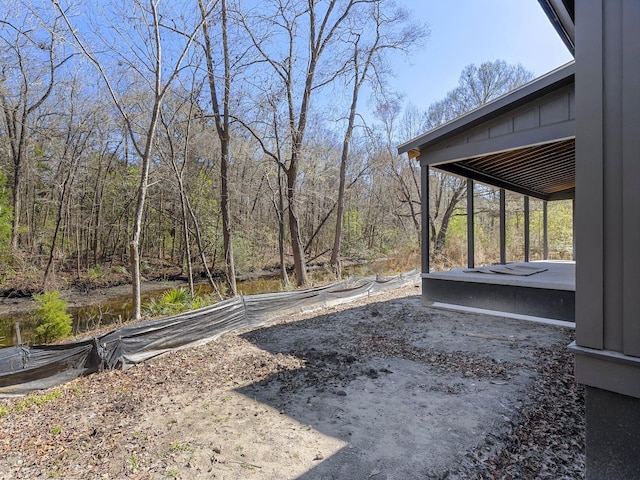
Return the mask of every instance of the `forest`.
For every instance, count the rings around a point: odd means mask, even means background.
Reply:
[[[466,67],[444,100],[424,106],[419,98],[408,99],[389,88],[391,56],[406,55],[425,45],[429,37],[428,19],[418,19],[389,0],[183,0],[176,2],[153,0],[22,1],[0,14],[0,287],[4,293],[36,293],[77,286],[88,288],[113,282],[132,283],[135,319],[140,317],[140,281],[169,276],[184,278],[190,287],[207,280],[221,296],[235,296],[238,275],[267,268],[279,275],[284,288],[310,286],[309,266],[322,266],[340,279],[344,262],[400,257],[408,269],[419,266],[421,228],[431,229],[433,265],[443,269],[466,263],[466,180],[433,171],[428,227],[421,225],[420,165],[396,151],[397,145],[485,103],[533,79],[524,67],[497,60]],[[493,263],[498,255],[498,192],[478,184],[474,190],[478,230],[476,261]],[[551,258],[572,258],[571,202],[549,204]],[[508,260],[522,260],[522,196],[508,194]],[[532,258],[542,258],[541,202],[531,201]]]

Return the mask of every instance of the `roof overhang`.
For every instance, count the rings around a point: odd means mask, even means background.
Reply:
[[[554,27],[569,50],[575,57],[575,9],[574,0],[538,0],[542,8]]]
[[[399,146],[398,151],[420,160],[422,166],[426,166],[526,195],[546,200],[573,198],[575,191],[575,64],[572,62],[529,83],[510,93]]]

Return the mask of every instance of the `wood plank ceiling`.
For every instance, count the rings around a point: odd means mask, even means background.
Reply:
[[[435,168],[454,174],[471,178],[477,181],[546,200],[573,198],[575,190],[575,138],[551,143],[533,146],[458,161],[454,163],[440,165]]]

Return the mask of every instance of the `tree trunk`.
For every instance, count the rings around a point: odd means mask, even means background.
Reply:
[[[228,141],[224,141],[221,146],[221,203],[223,242],[225,253],[225,257],[227,284],[229,289],[230,296],[237,296],[235,267],[233,250],[231,228],[228,177],[227,177],[229,158],[229,148]]]
[[[221,1],[222,52],[224,63],[224,78],[223,107],[221,111],[218,99],[213,60],[213,52],[206,19],[206,13],[202,0],[198,1],[202,19],[204,42],[209,87],[217,134],[220,142],[221,206],[222,218],[223,243],[225,262],[225,269],[229,293],[232,297],[237,295],[237,290],[235,274],[235,264],[233,251],[229,193],[228,177],[230,136],[229,129],[231,73],[227,26],[227,7],[226,0]]]
[[[192,207],[188,197],[186,197],[186,205],[190,214],[191,219],[193,223],[196,236],[196,239],[202,264],[212,289],[216,294],[221,301],[223,298],[214,280],[207,262],[198,221]]]
[[[194,296],[194,291],[193,270],[191,257],[191,253],[188,222],[187,211],[184,187],[182,180],[181,175],[178,175],[178,179],[181,207],[183,233],[184,249],[187,265],[187,270],[189,289],[191,295]]]
[[[305,255],[300,233],[298,217],[296,205],[295,186],[297,174],[297,169],[293,167],[298,163],[293,158],[298,156],[294,153],[292,156],[291,164],[287,172],[287,190],[289,226],[296,279],[296,283],[298,287],[308,285],[308,280]]]
[[[289,287],[290,283],[285,258],[285,226],[284,217],[285,213],[283,188],[282,169],[280,164],[278,164],[278,203],[277,207],[278,221],[278,246],[280,265],[280,277],[284,287]]]
[[[349,114],[348,123],[343,142],[339,176],[339,184],[337,204],[336,224],[334,240],[330,263],[336,279],[340,279],[342,275],[340,255],[344,210],[344,202],[346,179],[346,171],[349,154],[349,150],[356,117],[359,90],[366,75],[366,67],[362,77],[362,80],[358,78],[357,59],[357,48],[354,54],[355,72],[354,86]]]
[[[132,287],[133,307],[132,311],[133,319],[137,320],[142,317],[141,310],[141,283],[140,260],[140,246],[143,219],[146,202],[145,204],[148,187],[148,182],[151,159],[150,158],[162,99],[156,96],[151,120],[147,134],[146,144],[141,159],[141,167],[140,178],[137,195],[137,200],[134,221],[132,239],[130,243],[130,262],[132,277]]]
[[[132,278],[132,291],[133,307],[132,311],[133,319],[137,320],[142,317],[141,310],[141,284],[140,257],[139,253],[140,249],[140,243],[143,213],[148,185],[148,163],[143,161],[143,169],[146,173],[142,173],[138,190],[138,198],[134,222],[132,239],[130,242],[130,266]],[[145,168],[144,163],[147,163]]]

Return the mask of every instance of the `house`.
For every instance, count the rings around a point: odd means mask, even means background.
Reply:
[[[575,341],[569,347],[575,354],[576,380],[586,386],[586,474],[588,479],[640,479],[640,87],[640,3],[636,0],[538,0],[576,61],[528,84],[517,91],[399,147],[422,162],[422,199],[428,198],[428,169],[433,167],[550,202],[561,196],[575,200],[574,226],[576,263],[574,297]],[[550,292],[540,292],[539,298],[526,298],[536,287],[529,285],[491,286],[471,294],[471,300],[491,296],[491,308],[542,316],[567,315],[535,311],[535,305]],[[445,302],[460,301],[460,297],[447,297],[444,280],[429,276],[428,251],[423,251],[423,297],[429,304],[442,298]],[[553,161],[536,165],[527,161],[531,154]],[[516,295],[517,302],[506,303],[503,298]],[[428,247],[428,238],[423,236],[423,250]],[[512,175],[513,168],[520,169],[521,175]],[[473,244],[469,264],[473,267]],[[570,301],[570,292],[561,301]],[[540,178],[545,171],[551,175]]]
[[[399,151],[417,157],[421,164],[423,205],[429,202],[429,169],[433,168],[466,178],[469,193],[473,191],[474,182],[480,182],[500,188],[501,263],[506,263],[505,242],[505,190],[524,195],[525,224],[524,263],[529,261],[529,226],[528,205],[530,197],[540,199],[545,207],[549,201],[573,199],[575,195],[575,66],[572,62],[516,90],[400,146]],[[512,275],[499,274],[490,275],[488,270],[476,270],[474,255],[474,214],[473,195],[467,194],[468,268],[444,272],[432,272],[429,263],[429,230],[423,228],[423,298],[425,302],[472,307],[573,322],[575,299],[575,263],[547,263],[534,265],[543,271],[535,275],[521,275],[528,270],[533,272],[533,266],[523,265]],[[422,223],[428,225],[427,208],[423,208]]]

